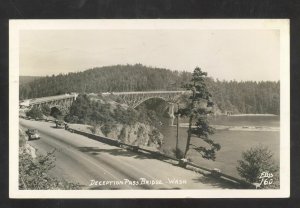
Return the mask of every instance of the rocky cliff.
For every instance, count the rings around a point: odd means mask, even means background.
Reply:
[[[152,126],[142,123],[138,122],[133,125],[128,125],[116,124],[111,128],[110,132],[105,135],[102,130],[101,130],[103,126],[94,126],[89,128],[90,132],[102,136],[114,139],[117,139],[123,142],[128,144],[135,145],[153,147],[157,149],[159,149],[163,142],[163,136],[158,130],[158,129]]]

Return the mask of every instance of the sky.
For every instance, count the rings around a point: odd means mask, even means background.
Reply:
[[[171,70],[186,71],[192,72],[194,68],[198,66],[208,73],[208,76],[221,80],[231,80],[244,81],[249,80],[258,81],[265,80],[276,81],[280,79],[280,51],[279,30],[21,30],[19,42],[20,46],[20,75],[25,76],[42,76],[63,73],[83,71],[95,67],[123,64],[134,64],[139,63],[147,66],[160,67],[166,68]]]

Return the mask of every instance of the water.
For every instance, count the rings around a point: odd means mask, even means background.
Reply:
[[[194,162],[202,166],[210,168],[218,168],[222,170],[222,172],[239,178],[236,168],[237,164],[237,160],[241,159],[241,153],[255,146],[266,146],[273,152],[275,161],[279,166],[279,159],[280,131],[244,131],[217,130],[215,134],[209,137],[221,145],[221,150],[217,152],[216,159],[215,161],[207,160],[203,159],[200,154],[192,150],[189,151],[188,155],[192,160]],[[278,127],[279,129],[279,124],[280,118],[277,116],[240,116],[236,117],[230,116],[219,116],[210,119],[210,124],[214,125],[237,126],[241,127],[246,126],[251,126]],[[162,126],[160,131],[164,136],[164,142],[162,149],[167,152],[171,152],[171,149],[174,149],[176,144],[176,126],[170,126],[167,124]],[[179,129],[179,147],[182,151],[185,149],[187,134],[187,128],[181,127]],[[197,146],[203,144],[200,138],[192,137],[191,143]],[[185,122],[187,121],[181,118],[180,122]],[[170,121],[166,121],[165,123],[170,123]],[[173,123],[176,124],[176,119]]]
[[[209,119],[211,124],[216,125],[238,126],[264,126],[275,127],[279,127],[279,123],[280,119],[279,116],[214,116]]]

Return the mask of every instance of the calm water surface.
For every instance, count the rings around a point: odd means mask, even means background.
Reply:
[[[222,170],[222,172],[238,177],[239,176],[236,170],[237,160],[241,159],[241,153],[252,147],[264,145],[268,147],[273,152],[275,161],[279,164],[279,155],[280,135],[280,131],[241,131],[217,130],[215,134],[210,137],[221,145],[221,150],[217,152],[217,157],[215,161],[205,160],[196,152],[192,150],[189,151],[188,156],[196,163],[205,167],[212,168],[218,168]],[[280,119],[278,116],[236,116],[238,117],[230,116],[220,116],[218,117],[210,118],[210,124],[214,125],[235,126],[256,126],[275,127],[279,127]],[[161,131],[164,136],[164,143],[162,147],[165,151],[170,151],[175,148],[176,142],[176,126],[170,126],[170,121],[165,120],[165,125],[162,126]],[[179,130],[179,148],[184,150],[186,144],[187,128],[181,127]],[[197,145],[203,144],[200,138],[192,137],[192,144]],[[187,122],[183,119],[180,119],[180,122]],[[173,123],[176,124],[176,119]]]

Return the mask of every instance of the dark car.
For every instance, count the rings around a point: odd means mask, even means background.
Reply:
[[[63,121],[60,121],[56,120],[55,123],[56,124],[56,128],[65,128],[65,125]]]
[[[37,130],[35,129],[28,129],[26,132],[26,133],[28,136],[28,140],[39,139],[40,139],[40,136]]]

